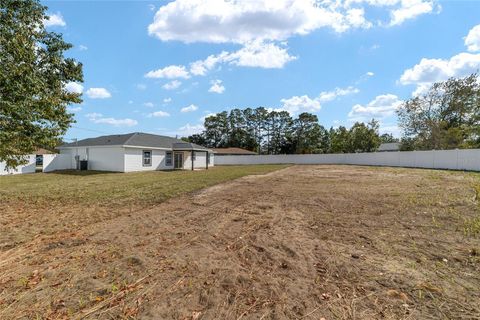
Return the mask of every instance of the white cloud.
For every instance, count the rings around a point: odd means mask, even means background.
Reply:
[[[231,64],[239,66],[248,67],[273,68],[283,68],[285,64],[298,58],[297,57],[289,55],[286,49],[278,46],[272,43],[267,43],[255,41],[256,42],[250,42],[241,49],[228,55],[223,59]]]
[[[79,49],[80,51],[84,51],[88,50],[88,47],[84,45],[79,45]]]
[[[321,109],[321,105],[318,99],[312,99],[306,95],[301,96],[294,96],[290,98],[286,99],[281,99],[282,107],[276,111],[288,111],[292,115],[303,112],[316,112]]]
[[[414,96],[420,95],[427,92],[433,83],[445,81],[452,77],[458,78],[467,76],[480,70],[480,53],[474,53],[462,52],[448,59],[432,59],[424,58],[417,64],[411,68],[404,71],[399,80],[399,84],[406,85],[415,84],[416,88],[412,94]],[[480,50],[480,24],[470,30],[465,40],[465,44],[469,51],[473,51]]]
[[[111,97],[111,93],[106,89],[104,88],[89,88],[86,92],[87,96],[92,99],[104,99],[109,98]]]
[[[147,102],[145,103],[144,104],[145,107],[153,108],[155,106],[154,103],[150,102]]]
[[[101,113],[89,113],[85,115],[86,117],[90,119],[94,119],[99,118],[103,116]]]
[[[284,67],[289,62],[298,58],[289,54],[286,48],[277,45],[273,43],[269,43],[258,41],[253,41],[248,43],[247,43],[239,50],[232,52],[222,51],[220,54],[208,56],[205,60],[199,60],[190,64],[190,73],[197,76],[204,75],[209,71],[216,68],[219,64],[227,64],[245,67],[256,67],[268,69],[279,69]]]
[[[208,91],[214,93],[222,94],[225,90],[225,88],[222,83],[222,80],[214,80],[210,82],[212,85]]]
[[[364,14],[365,16],[365,12],[363,8],[352,8],[354,9],[349,9],[346,14],[346,19],[353,28],[362,28],[367,29],[372,27],[372,23],[366,20]]]
[[[307,95],[299,96],[295,96],[288,98],[281,99],[282,107],[274,110],[279,111],[288,111],[292,115],[294,115],[303,112],[318,112],[321,108],[321,104],[323,103],[332,101],[342,96],[344,96],[358,93],[360,89],[350,86],[346,88],[335,88],[334,90],[321,92],[318,97],[311,98]]]
[[[370,77],[374,76],[375,75],[374,72],[370,72],[372,71],[366,73],[366,75]]]
[[[366,105],[359,105],[361,104],[354,105],[348,116],[356,121],[368,120],[372,118],[383,118],[394,115],[396,110],[401,106],[402,102],[396,95],[390,94],[386,94],[384,95],[380,95]]]
[[[138,121],[131,119],[127,118],[123,119],[117,119],[109,117],[103,117],[103,115],[99,113],[90,113],[85,116],[92,122],[98,124],[106,124],[121,127],[119,126],[128,127],[134,126],[138,124]]]
[[[154,112],[150,114],[149,113],[149,117],[168,117],[171,115],[167,112],[163,111],[157,111],[155,112]]]
[[[254,40],[271,41],[283,41],[294,35],[305,35],[321,28],[329,28],[340,33],[353,28],[371,28],[374,23],[365,19],[365,10],[371,7],[379,7],[392,15],[390,25],[397,25],[423,14],[432,12],[435,7],[435,0],[365,0],[355,1],[279,0],[232,1],[228,0],[176,0],[160,7],[148,29],[148,33],[164,41],[176,40],[188,43],[197,42],[220,43],[237,43],[244,44]]]
[[[202,124],[194,125],[190,125],[188,122],[186,125],[179,128],[175,133],[176,134],[180,136],[189,136],[195,134],[201,133],[204,129],[204,127]]]
[[[64,27],[66,26],[66,23],[61,13],[59,12],[56,13],[48,15],[48,18],[43,20],[43,23],[45,27],[59,26]]]
[[[198,110],[198,106],[197,106],[193,104],[190,105],[181,109],[181,111],[182,113],[193,112],[197,110]]]
[[[468,75],[477,71],[480,67],[480,54],[460,53],[449,59],[429,59],[423,58],[420,62],[412,68],[405,71],[400,78],[400,83],[404,85],[411,84],[431,83],[446,80],[451,77],[460,77]]]
[[[190,64],[190,72],[194,75],[205,75],[207,71],[214,69],[218,64],[228,60],[227,58],[230,54],[229,52],[223,51],[223,52],[217,55],[212,55],[208,56],[205,60],[199,60],[194,62]]]
[[[480,51],[480,25],[477,25],[470,30],[468,34],[465,38],[465,46],[467,46],[468,50],[468,51],[473,52]]]
[[[182,83],[182,82],[177,80],[173,80],[173,81],[167,83],[162,86],[163,89],[168,90],[174,90],[178,88],[179,88]]]
[[[350,86],[346,88],[336,88],[332,91],[321,92],[318,98],[319,102],[325,102],[332,101],[338,98],[339,97],[358,93],[360,89]]]
[[[190,78],[189,72],[186,70],[185,66],[175,65],[171,65],[162,69],[154,70],[155,71],[150,71],[144,76],[147,78],[161,78],[172,79],[181,78],[186,79]]]
[[[70,92],[79,94],[83,93],[83,89],[84,89],[83,85],[80,84],[75,82],[69,82],[65,85],[65,89]]]
[[[435,5],[435,1],[419,0],[401,0],[401,7],[391,12],[391,18],[390,25],[393,26],[401,24],[407,20],[415,18],[421,15],[426,14],[433,12],[436,7]]]
[[[163,100],[163,104],[164,102],[166,104],[171,102],[172,100],[169,96],[168,98],[164,98]]]

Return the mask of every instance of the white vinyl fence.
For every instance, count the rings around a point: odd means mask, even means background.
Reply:
[[[74,167],[72,163],[72,159],[71,155],[67,154],[47,154],[43,155],[43,172],[50,172],[58,170],[61,170],[74,169]]]
[[[27,155],[26,157],[28,162],[24,165],[14,168],[7,169],[6,167],[6,163],[4,162],[0,162],[0,175],[17,174],[34,173],[36,170],[36,155]]]
[[[50,172],[58,170],[74,169],[72,162],[71,156],[66,154],[44,154],[43,157],[43,172]],[[28,155],[27,158],[28,162],[26,165],[20,166],[16,168],[7,170],[5,162],[0,162],[0,175],[18,174],[35,173],[36,171],[36,155]]]
[[[443,169],[480,171],[480,149],[470,149],[468,150],[451,150],[429,151],[391,152],[358,153],[352,154],[322,154],[300,155],[249,155],[217,156],[215,159],[216,165],[241,165],[264,164],[338,164],[361,165],[405,167]]]

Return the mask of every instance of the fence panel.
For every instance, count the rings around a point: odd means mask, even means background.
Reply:
[[[59,170],[63,170],[74,169],[72,166],[72,162],[71,155],[69,154],[47,154],[43,156],[43,172],[50,172]]]
[[[26,157],[28,162],[24,165],[14,168],[6,169],[6,163],[4,162],[0,162],[0,175],[16,174],[35,173],[36,169],[36,155],[27,155]]]
[[[394,152],[380,152],[366,153],[344,154],[326,154],[304,155],[261,155],[215,156],[216,165],[241,165],[264,164],[340,164],[363,165],[427,168],[480,171],[480,149],[470,149],[468,150],[450,150],[428,151]]]

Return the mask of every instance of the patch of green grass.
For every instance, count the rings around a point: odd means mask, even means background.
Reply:
[[[476,217],[464,220],[464,224],[463,229],[465,236],[473,237],[477,237],[480,236],[480,215],[479,213]],[[472,174],[474,181],[475,181],[473,187],[475,191],[475,201],[476,201],[478,205],[480,211],[480,176],[476,173]]]
[[[190,192],[247,175],[264,174],[287,167],[285,165],[257,165],[253,166],[221,166],[199,171],[158,171],[127,173],[112,173],[85,171],[81,172],[73,171],[50,173],[40,173],[0,177],[0,203],[14,205],[18,204],[33,205],[105,205],[112,206],[148,205],[162,202],[169,198]]]
[[[477,217],[465,220],[464,223],[464,228],[463,228],[465,236],[473,237],[477,237],[480,236],[480,216],[477,216]]]

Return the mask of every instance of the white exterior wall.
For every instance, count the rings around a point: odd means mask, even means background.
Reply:
[[[87,152],[88,152],[88,157],[86,158],[88,161],[88,170],[106,171],[121,172],[125,172],[125,148],[121,147],[89,147]],[[82,160],[82,157],[79,158]]]
[[[104,146],[102,147],[83,147],[63,149],[59,150],[62,156],[54,159],[47,159],[48,164],[45,172],[69,169],[76,169],[76,164],[75,157],[78,153],[80,160],[88,160],[88,170],[127,172],[166,170],[174,169],[173,163],[174,159],[172,151],[172,166],[166,166],[165,161],[166,153],[168,150],[136,147]],[[206,156],[205,152],[196,152],[196,159],[193,167],[202,169],[206,167]],[[152,166],[143,166],[143,150],[148,150],[152,152]],[[183,168],[187,170],[191,169],[191,151],[185,151]],[[212,168],[214,159],[211,153],[211,164],[208,166]]]
[[[0,175],[16,174],[35,173],[36,169],[36,155],[27,155],[26,157],[28,162],[27,164],[17,167],[16,168],[7,170],[6,167],[6,163],[4,162],[0,162]]]
[[[165,166],[165,158],[167,150],[154,149],[144,148],[133,148],[125,147],[125,172],[146,171],[162,170],[166,170],[173,169],[173,152],[172,155],[172,166]],[[143,151],[145,150],[152,151],[152,166],[143,166]]]
[[[240,165],[263,164],[340,164],[363,165],[427,168],[480,171],[480,149],[471,149],[467,150],[451,150],[429,151],[393,152],[360,153],[354,154],[325,154],[303,155],[249,155],[227,156],[218,157],[215,159],[216,165]]]
[[[107,146],[105,147],[83,147],[63,149],[59,150],[61,155],[65,155],[71,160],[61,160],[66,163],[70,162],[70,169],[76,169],[76,163],[75,156],[78,155],[80,160],[88,160],[88,169],[91,170],[103,171],[124,172],[125,168],[124,155],[124,147],[113,147]],[[66,169],[61,166],[57,168],[52,167],[50,171]]]

